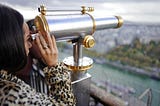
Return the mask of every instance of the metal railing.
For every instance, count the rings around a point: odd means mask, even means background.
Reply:
[[[147,94],[148,97],[147,102],[147,106],[151,106],[152,100],[152,92],[151,88],[149,88],[144,91],[138,98],[138,99],[142,100]]]

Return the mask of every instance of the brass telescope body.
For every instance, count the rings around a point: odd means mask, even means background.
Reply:
[[[67,66],[73,70],[78,70],[83,71],[88,69],[92,67],[93,61],[90,60],[85,58],[85,60],[89,61],[89,64],[83,63],[84,60],[83,59],[81,56],[81,45],[82,45],[87,48],[90,48],[94,46],[95,42],[93,35],[96,30],[108,29],[113,28],[117,28],[121,27],[123,23],[123,19],[119,16],[94,16],[89,13],[90,12],[94,10],[93,8],[87,8],[83,6],[81,12],[81,14],[73,14],[57,15],[47,14],[47,9],[43,6],[42,5],[39,9],[39,11],[41,14],[36,16],[35,19],[31,20],[29,24],[30,30],[33,32],[32,39],[34,39],[38,30],[39,31],[43,34],[42,35],[46,32],[50,32],[51,35],[54,35],[57,42],[60,41],[74,41],[74,44],[73,57],[68,58],[72,60],[74,60],[70,63],[66,63]],[[65,58],[64,63],[68,61]]]
[[[62,40],[71,40],[76,38],[84,34],[87,35],[91,35],[97,30],[107,29],[112,28],[117,28],[121,26],[122,25],[122,21],[121,17],[117,16],[110,16],[95,18],[89,14],[82,14],[84,15],[78,14],[73,15],[57,16],[52,15],[54,16],[49,15],[47,16],[40,14],[35,19],[35,24],[38,31],[39,29],[42,33],[43,32],[48,30],[52,35],[53,33],[57,41]]]
[[[84,6],[82,7],[83,9],[81,14],[71,14],[59,15],[55,15],[49,14],[51,15],[46,15],[47,10],[46,10],[44,6],[43,7],[42,5],[40,10],[41,14],[36,16],[32,21],[34,21],[30,28],[33,32],[34,34],[38,29],[41,33],[45,33],[43,32],[48,31],[55,36],[57,42],[58,41],[63,41],[72,40],[79,37],[80,36],[92,35],[96,30],[108,29],[113,28],[117,28],[121,27],[123,23],[123,19],[119,16],[94,16],[84,11],[87,11]],[[92,11],[94,10],[92,9],[91,9]],[[34,40],[34,37],[33,38]]]

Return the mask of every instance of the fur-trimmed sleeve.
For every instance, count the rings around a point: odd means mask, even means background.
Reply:
[[[66,67],[62,64],[64,63],[59,63],[54,67],[46,67],[44,68],[44,72],[49,88],[49,95],[44,94],[42,93],[36,92],[36,90],[32,88],[23,81],[22,80],[17,78],[17,77],[10,74],[8,75],[9,74],[0,73],[0,105],[19,106],[23,105],[24,106],[75,106],[75,99],[72,90],[71,83],[70,74]]]
[[[44,72],[46,80],[49,86],[50,86],[49,91],[49,95],[53,97],[58,103],[63,103],[67,105],[67,106],[71,106],[75,105],[75,99],[72,91],[71,80],[70,73],[67,69],[65,65],[62,63],[58,63],[56,66],[52,67],[49,68],[49,67],[44,68]]]

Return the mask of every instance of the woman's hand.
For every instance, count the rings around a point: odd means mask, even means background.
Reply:
[[[39,31],[38,36],[36,36],[36,44],[39,49],[42,59],[43,62],[50,67],[53,66],[55,66],[58,62],[58,51],[55,38],[48,33],[46,32],[42,37],[42,35]]]

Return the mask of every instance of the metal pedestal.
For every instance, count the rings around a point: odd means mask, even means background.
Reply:
[[[90,93],[90,89],[91,75],[88,73],[84,73],[83,77],[82,77],[79,79],[75,80],[72,82],[73,90],[74,94],[76,98],[76,106],[89,106]],[[78,73],[73,73],[76,74]]]

